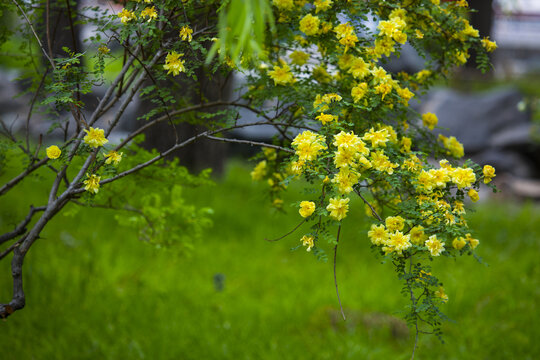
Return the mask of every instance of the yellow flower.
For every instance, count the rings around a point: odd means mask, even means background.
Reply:
[[[90,130],[83,129],[87,134],[84,138],[84,142],[90,146],[96,148],[102,146],[108,142],[104,135],[104,130],[102,129],[90,127]]]
[[[320,121],[323,125],[325,125],[330,122],[337,120],[338,118],[336,115],[328,114],[321,113],[320,115],[315,118]]]
[[[425,243],[426,237],[425,233],[424,232],[424,228],[419,225],[412,228],[409,233],[411,242],[416,245],[421,245]]]
[[[329,204],[326,208],[326,210],[330,211],[330,217],[338,221],[340,221],[344,218],[345,218],[349,208],[348,204],[350,199],[348,198],[332,198],[329,200]]]
[[[388,157],[384,154],[382,150],[378,150],[380,151],[372,152],[371,155],[371,164],[373,167],[375,169],[382,172],[386,172],[387,174],[392,175],[394,170],[394,168],[398,167],[398,165],[391,162]]]
[[[55,145],[51,145],[53,146],[49,146],[46,150],[47,157],[51,159],[56,159],[60,157],[61,153],[61,151],[59,147]]]
[[[99,192],[100,184],[100,177],[94,174],[90,175],[87,174],[88,178],[88,179],[84,181],[85,186],[85,190],[93,193],[96,194]]]
[[[392,247],[394,252],[395,251],[399,253],[400,253],[405,250],[406,250],[411,247],[410,236],[411,235],[405,235],[401,232],[399,231],[395,231],[394,233],[389,236],[388,245]]]
[[[311,251],[311,250],[314,246],[314,237],[312,236],[305,235],[301,238],[300,242],[301,241],[303,246],[307,246],[307,247],[306,251]]]
[[[404,223],[405,219],[400,216],[397,216],[393,217],[387,217],[385,220],[386,228],[390,231],[402,230],[404,226]]]
[[[386,231],[385,226],[381,224],[381,225],[372,224],[370,229],[368,232],[368,236],[373,244],[379,246],[385,244],[388,237],[388,232]]]
[[[364,82],[359,84],[352,88],[351,93],[352,98],[355,103],[359,102],[366,94],[368,90],[368,84]]]
[[[319,11],[324,11],[328,10],[331,6],[333,2],[332,0],[315,0],[313,3],[313,4],[316,8],[316,13],[321,12]]]
[[[113,150],[105,154],[106,159],[105,163],[109,165],[112,161],[116,166],[122,160],[123,152],[119,153],[116,151]]]
[[[348,71],[348,72],[352,74],[354,78],[358,79],[362,79],[370,73],[368,66],[368,64],[361,58],[353,58],[355,59],[350,62],[350,67]]]
[[[150,7],[148,7],[141,11],[141,17],[145,18],[148,17],[148,20],[146,21],[150,22],[152,20],[157,18],[157,14],[156,10],[154,6]]]
[[[438,123],[438,119],[436,115],[432,113],[426,113],[422,114],[422,119],[423,125],[427,127],[431,130],[435,129],[434,128]]]
[[[262,150],[264,154],[264,155],[268,160],[272,161],[277,159],[277,153],[276,149],[273,148],[263,147]]]
[[[312,14],[308,14],[302,18],[299,23],[300,25],[299,29],[304,33],[309,36],[312,35],[316,35],[319,31],[320,19],[316,16],[310,15]]]
[[[192,33],[193,35],[193,31],[187,24],[180,29],[179,36],[184,41],[186,41],[191,42],[193,38]]]
[[[266,176],[267,172],[267,164],[266,160],[263,160],[256,165],[254,169],[250,174],[252,178],[252,180],[257,181],[261,180]]]
[[[468,196],[470,197],[471,201],[476,202],[479,200],[479,195],[477,191],[471,188],[468,192]]]
[[[173,77],[177,75],[181,72],[185,71],[184,61],[179,58],[184,55],[183,54],[179,54],[174,51],[170,53],[169,53],[166,58],[165,65],[163,65],[164,70],[168,70],[167,74],[173,73]]]
[[[294,8],[294,4],[293,0],[272,0],[273,3],[278,9],[283,10],[291,10]]]
[[[136,17],[134,13],[124,8],[117,15],[120,19],[123,24],[126,24],[133,19],[137,18]]]
[[[332,182],[337,184],[338,190],[341,194],[347,194],[353,191],[353,186],[356,185],[360,177],[360,176],[355,170],[351,170],[347,167],[342,167],[338,173],[333,177]]]
[[[293,75],[290,70],[290,67],[286,64],[284,63],[281,67],[276,65],[274,66],[272,71],[268,71],[268,75],[274,80],[275,85],[286,85],[295,81],[295,79]]]
[[[425,244],[432,256],[439,256],[445,250],[444,247],[444,243],[437,239],[436,235],[431,235],[428,240],[426,240]]]
[[[316,134],[310,131],[306,130],[296,136],[292,143],[292,144],[296,149],[296,155],[298,155],[300,161],[311,161],[315,160],[320,151],[327,149],[324,136]]]
[[[447,294],[444,292],[444,288],[443,287],[439,287],[439,289],[434,292],[435,296],[439,297],[442,301],[446,303],[447,302],[449,298]]]
[[[416,38],[421,39],[423,39],[424,35],[420,30],[416,29],[415,32],[415,34]]]
[[[469,244],[470,248],[474,250],[479,244],[479,240],[477,239],[472,238],[471,234],[469,233],[467,233],[465,237],[465,239]]]
[[[306,218],[312,215],[315,210],[315,203],[310,201],[302,201],[300,204],[300,208],[299,212],[302,217]]]
[[[460,250],[466,245],[466,241],[461,236],[459,239],[457,238],[454,239],[452,243],[452,245],[456,250]]]
[[[364,134],[363,138],[362,139],[364,140],[371,141],[372,145],[373,148],[381,146],[381,147],[385,147],[386,146],[386,142],[389,140],[390,136],[387,129],[383,129],[376,131],[375,132],[374,128],[370,128],[370,130]]]
[[[490,40],[487,38],[485,38],[481,40],[482,45],[486,50],[488,52],[493,52],[496,48],[497,50],[497,46],[496,42]]]
[[[489,165],[485,165],[483,168],[484,182],[486,184],[490,182],[491,182],[492,178],[496,176],[495,173],[495,168]]]
[[[449,154],[457,158],[460,158],[464,156],[464,148],[462,144],[453,136],[449,138],[441,134],[439,136],[439,141],[440,139],[443,143],[444,147],[447,149]]]
[[[466,187],[470,187],[476,180],[476,176],[474,173],[473,169],[469,168],[457,168],[452,171],[451,176],[452,182],[457,185],[459,189],[465,188]]]
[[[102,54],[108,54],[110,51],[111,50],[107,47],[108,46],[102,45],[98,48],[98,51]]]
[[[301,66],[305,64],[309,58],[310,57],[309,54],[306,53],[302,51],[297,50],[293,52],[289,55],[292,63],[293,64]]]

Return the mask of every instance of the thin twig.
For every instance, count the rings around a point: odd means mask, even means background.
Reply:
[[[418,342],[419,335],[418,320],[418,316],[416,312],[416,309],[417,299],[415,299],[413,290],[410,284],[410,279],[407,280],[407,281],[410,292],[411,300],[412,304],[414,308],[413,309],[415,316],[415,329],[416,327],[415,341],[411,358],[411,360],[414,360],[414,357]],[[413,259],[412,253],[409,259],[409,274],[412,274],[412,257]]]
[[[286,237],[291,234],[298,229],[301,225],[307,221],[307,220],[303,219],[297,226],[296,225],[293,229],[282,236],[278,238],[274,239],[265,239],[266,241],[273,242],[278,241]]]
[[[25,12],[16,0],[12,0],[13,3],[18,7],[29,26],[37,41],[39,46],[47,60],[49,61],[53,69],[57,68],[56,67],[54,62],[50,56],[48,55],[46,50],[42,44],[35,30],[33,25],[27,16]]]
[[[43,165],[47,163],[49,159],[46,157],[29,167],[24,171],[20,174],[3,185],[0,189],[0,196],[4,194],[10,189],[22,180],[29,174]]]
[[[340,298],[338,287],[337,277],[336,273],[337,253],[340,235],[341,225],[341,223],[338,228],[336,240],[336,244],[334,248],[333,269],[333,273],[336,292],[337,297],[341,312],[343,319],[346,320],[346,319],[342,305]]]
[[[13,231],[9,232],[6,233],[0,236],[0,244],[1,244],[13,238],[22,234],[27,231],[26,227],[30,222],[34,214],[39,211],[44,211],[46,208],[46,206],[43,206],[35,208],[32,205],[29,212],[23,221],[22,220]]]
[[[373,215],[380,221],[382,222],[383,221],[382,219],[370,203],[366,200],[358,189],[354,188],[354,190],[364,202],[364,203],[368,205],[371,210]]]
[[[290,153],[294,153],[293,149],[289,149],[279,146],[265,143],[246,140],[238,139],[224,138],[207,135],[204,136],[209,139],[218,141],[236,143],[247,144],[253,146],[259,146],[271,148],[279,150]]]

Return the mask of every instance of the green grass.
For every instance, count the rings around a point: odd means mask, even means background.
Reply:
[[[267,208],[262,184],[253,184],[245,167],[235,165],[217,186],[186,193],[190,201],[215,208],[214,226],[197,242],[191,256],[180,255],[173,250],[159,250],[138,240],[132,231],[117,226],[112,212],[86,208],[73,218],[59,215],[48,226],[25,260],[25,280],[27,307],[0,324],[0,359],[368,359],[409,359],[414,340],[399,316],[407,301],[400,294],[400,286],[390,264],[381,264],[371,252],[365,234],[367,225],[360,202],[352,202],[353,210],[345,221],[338,257],[338,275],[341,297],[348,319],[345,323],[340,318],[334,287],[331,262],[321,262],[302,249],[292,253],[289,249],[298,244],[302,230],[276,243],[263,240],[278,236],[293,228],[300,219],[294,208],[283,214]],[[451,300],[442,309],[455,321],[444,324],[445,344],[430,336],[421,336],[416,359],[535,359],[540,357],[540,329],[537,306],[540,301],[540,210],[536,206],[489,202],[470,215],[470,223],[481,243],[477,251],[489,266],[482,265],[470,257],[437,260],[434,269],[443,281]],[[47,195],[37,182],[29,181],[22,185],[26,197],[18,199],[14,193],[0,199],[0,230],[8,229],[16,214],[25,212],[27,199]],[[11,297],[9,262],[4,259],[0,264],[0,302]],[[224,274],[224,291],[216,291],[213,278],[217,274]],[[286,202],[301,199],[298,189],[293,189]]]

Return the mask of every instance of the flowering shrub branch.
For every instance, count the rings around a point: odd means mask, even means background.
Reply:
[[[477,52],[481,70],[489,69],[488,53],[496,48],[494,41],[479,38],[478,32],[467,22],[467,1],[409,0],[394,1],[297,0],[247,1],[253,12],[245,11],[237,0],[229,2],[209,1],[131,1],[117,14],[95,12],[85,20],[98,28],[84,53],[68,49],[64,58],[50,56],[50,49],[42,45],[29,17],[39,16],[12,0],[26,21],[45,56],[50,60],[43,76],[34,73],[34,95],[40,107],[55,116],[68,112],[72,118],[56,121],[53,126],[62,129],[65,139],[47,147],[44,155],[40,143],[32,150],[22,147],[6,125],[3,131],[10,150],[24,155],[29,165],[0,188],[0,195],[4,195],[32,173],[47,166],[55,173],[45,205],[33,209],[15,229],[2,236],[3,243],[18,238],[2,254],[13,253],[14,296],[8,304],[0,304],[0,316],[5,318],[25,305],[21,271],[24,257],[50,219],[62,211],[70,213],[69,203],[129,210],[137,217],[133,222],[144,239],[162,245],[171,245],[163,234],[176,234],[177,225],[183,227],[177,242],[185,246],[209,224],[208,209],[196,209],[181,200],[181,186],[206,184],[208,174],[192,175],[175,161],[167,161],[168,167],[157,166],[180,149],[202,139],[245,144],[263,147],[251,176],[256,181],[267,181],[272,206],[283,209],[281,194],[292,181],[304,180],[310,190],[310,197],[299,203],[300,224],[288,234],[309,222],[312,229],[301,237],[299,245],[321,259],[325,258],[321,240],[334,245],[334,278],[340,304],[335,268],[341,228],[349,225],[350,196],[356,194],[366,206],[365,218],[353,220],[370,224],[365,243],[382,259],[393,264],[410,304],[406,318],[417,334],[430,333],[440,336],[440,323],[446,318],[440,309],[449,299],[438,277],[431,273],[430,262],[441,256],[473,255],[478,244],[466,222],[467,201],[477,202],[479,186],[490,183],[495,174],[493,167],[462,160],[464,148],[455,137],[434,136],[438,121],[436,113],[417,114],[408,103],[457,66],[466,63],[470,49]],[[221,83],[218,101],[204,98],[201,78],[229,78],[233,70],[243,74],[247,82],[239,99],[227,100]],[[398,56],[404,44],[409,44],[426,60],[424,69],[415,73],[390,73],[384,66],[390,56]],[[110,138],[137,95],[153,104],[134,129],[115,145]],[[175,140],[166,150],[150,152],[138,146],[143,132],[166,121]],[[267,142],[230,138],[230,130],[259,125],[272,125],[280,135]],[[79,95],[105,83],[107,90],[94,107],[83,104]],[[201,123],[207,128],[182,140],[176,125],[183,122]],[[112,81],[104,80],[109,63],[116,57],[122,60],[122,67]],[[175,182],[168,187],[144,185],[141,176]],[[258,119],[239,123],[239,108],[249,110]],[[238,12],[243,17],[234,25],[224,22]],[[35,223],[25,231],[36,211],[43,211]],[[259,31],[268,20],[272,25],[269,34]],[[94,62],[94,68],[81,65],[81,60]],[[29,137],[31,109],[24,136]],[[110,48],[114,43],[121,48],[115,54]],[[176,226],[165,219],[176,216]],[[130,222],[119,215],[120,224]]]

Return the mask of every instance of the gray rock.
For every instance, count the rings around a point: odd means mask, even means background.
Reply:
[[[523,98],[522,94],[514,89],[503,89],[486,93],[472,94],[460,93],[447,89],[435,89],[424,98],[420,109],[421,113],[430,112],[435,113],[439,120],[439,128],[434,132],[448,136],[455,136],[464,146],[467,153],[474,153],[482,151],[495,144],[504,146],[508,143],[530,143],[528,132],[530,128],[531,115],[529,111],[518,111],[518,104]]]

